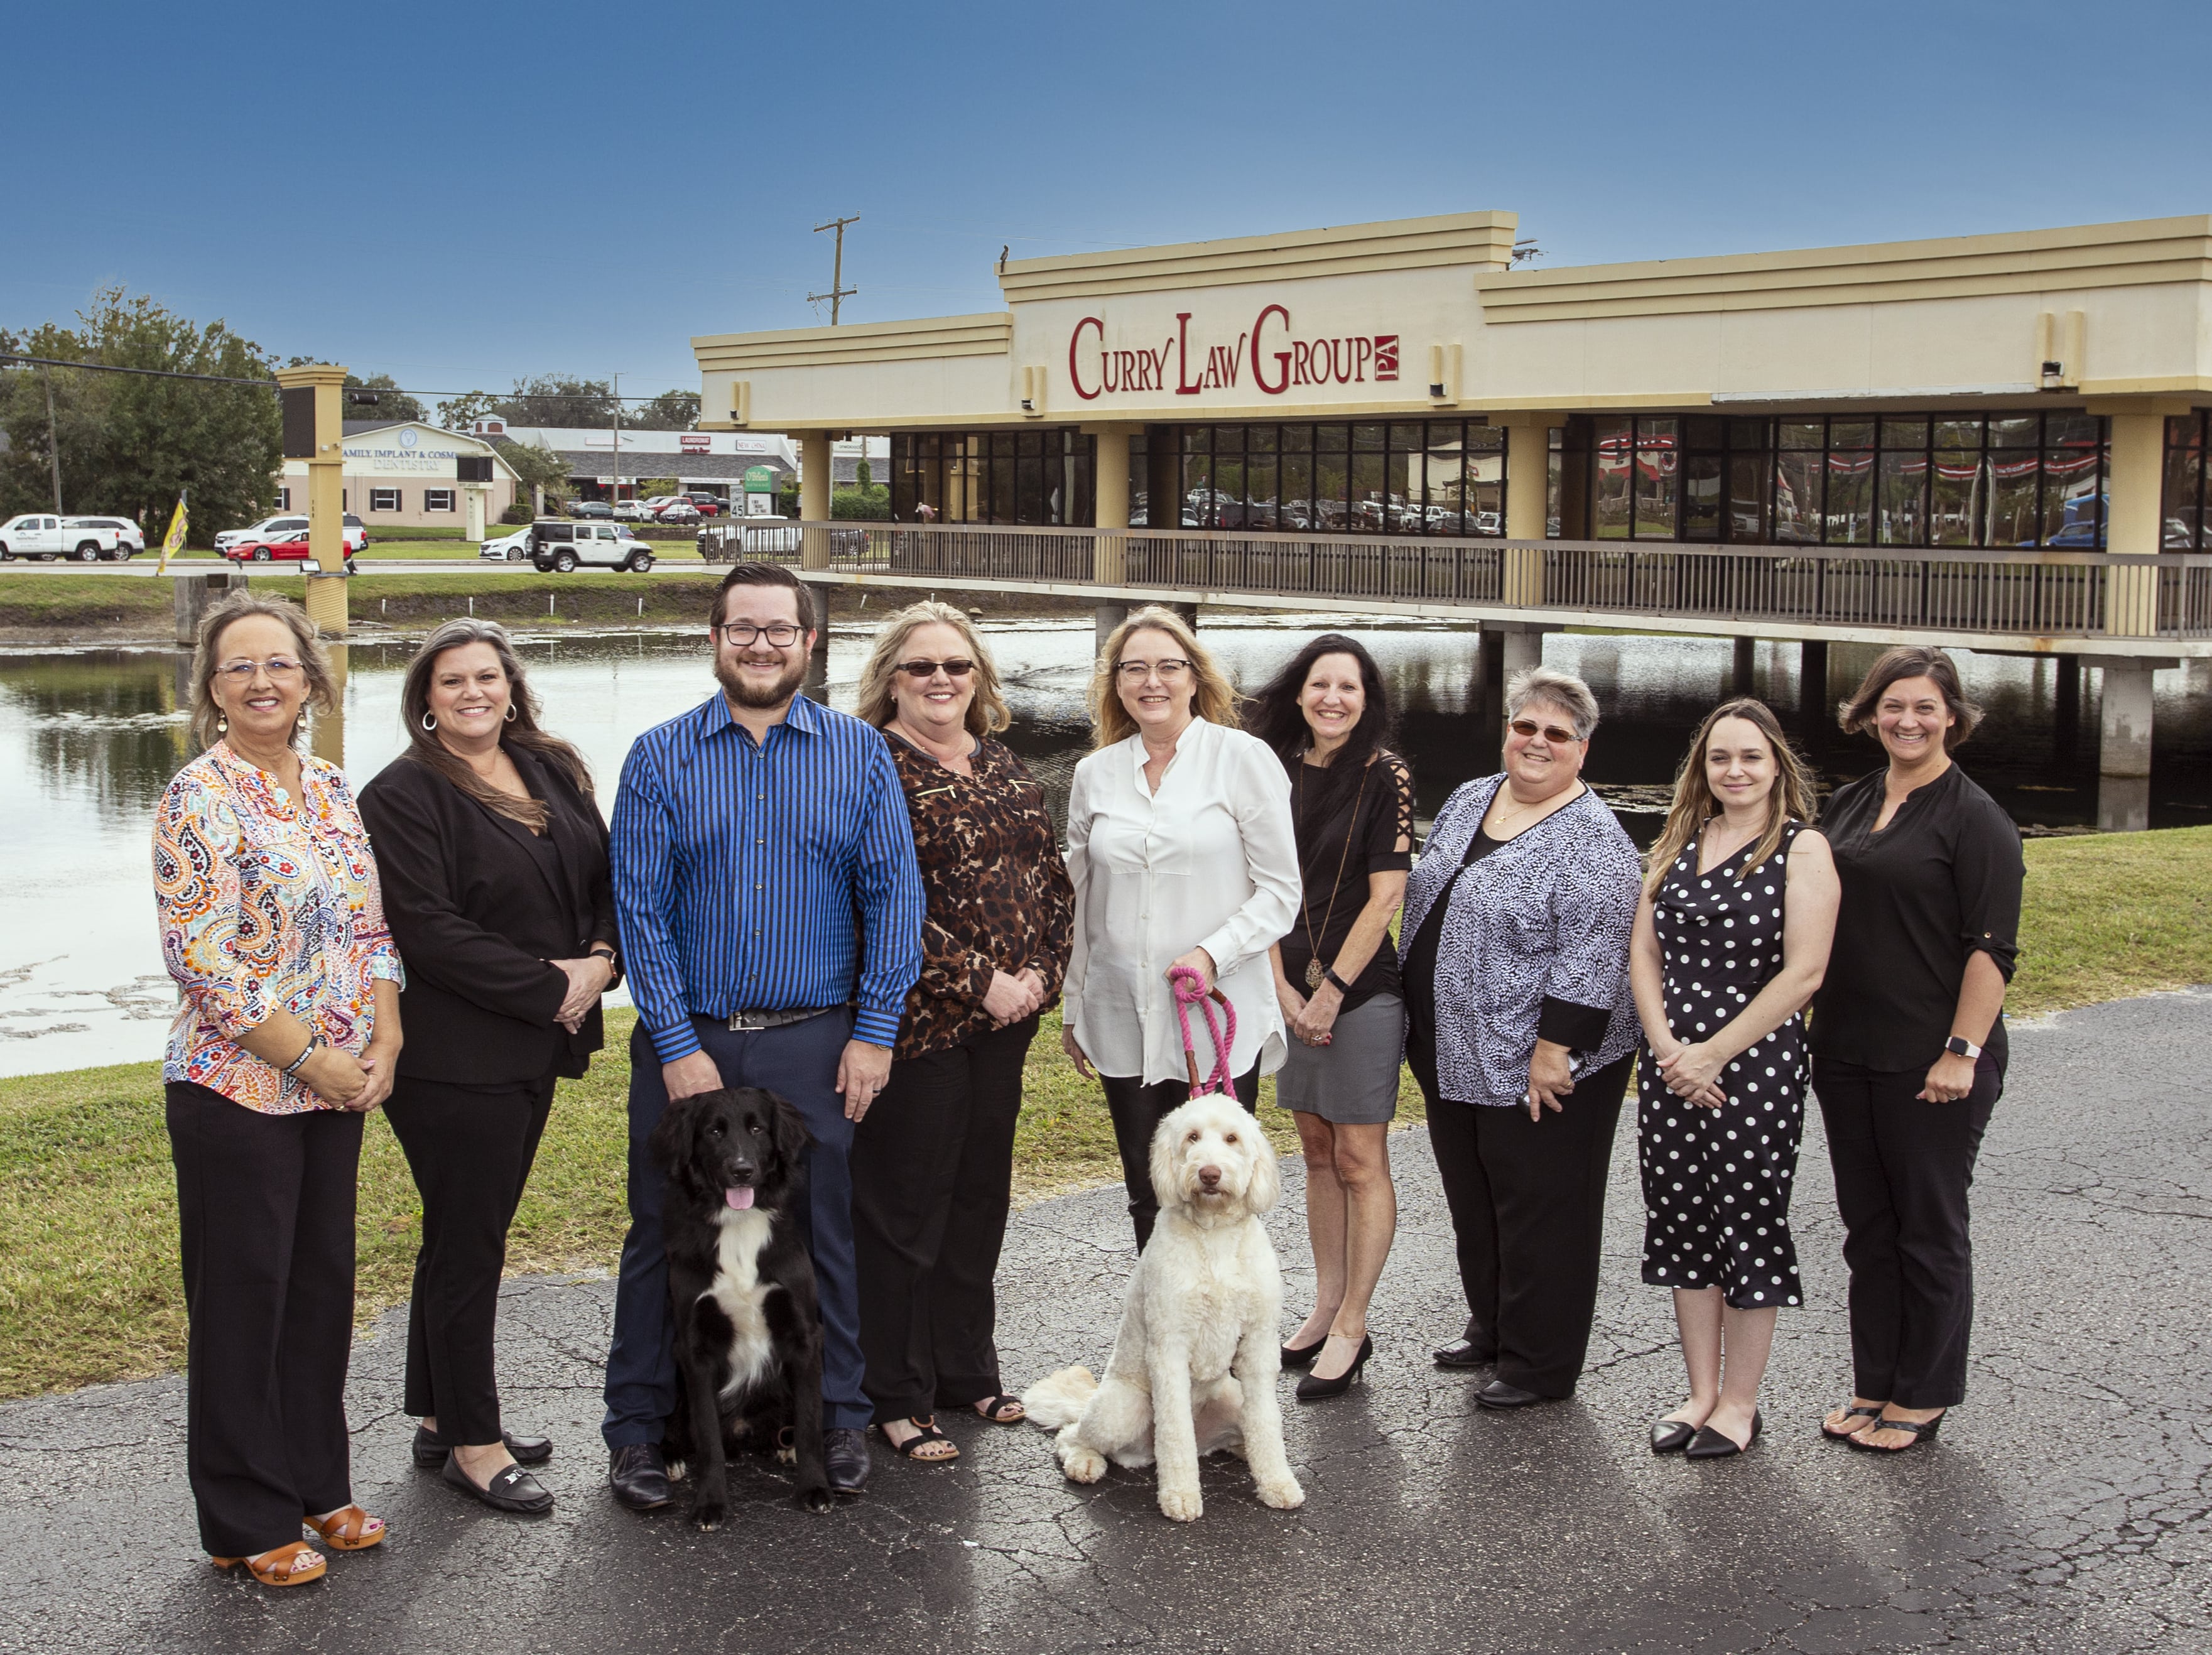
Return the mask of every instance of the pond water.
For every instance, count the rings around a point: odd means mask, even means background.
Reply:
[[[6,800],[7,856],[0,865],[0,1075],[159,1056],[175,997],[159,957],[148,879],[151,813],[167,780],[190,755],[178,652],[151,648],[0,651],[0,787]],[[1560,634],[1546,639],[1547,664],[1581,673],[1595,688],[1605,714],[1585,771],[1640,843],[1656,833],[1675,765],[1698,720],[1729,685],[1733,655],[1728,640]],[[2063,697],[2053,662],[1961,654],[1961,671],[1990,715],[1961,761],[2030,830],[2079,828],[2096,819],[2097,675],[2085,672],[2078,697]],[[635,733],[700,702],[714,687],[698,642],[691,635],[628,634],[522,639],[550,725],[580,744],[608,794]],[[1495,717],[1481,713],[1475,634],[1438,624],[1357,628],[1386,672],[1418,783],[1423,826],[1454,787],[1496,767]],[[1083,708],[1093,630],[1086,622],[1009,622],[986,627],[1018,720],[1008,738],[1060,802],[1089,736]],[[2212,822],[2212,671],[2203,663],[2158,674],[2152,821],[2154,827]],[[1832,645],[1829,684],[1808,698],[1800,686],[1796,645],[1759,645],[1753,687],[1781,712],[1824,776],[1840,782],[1875,767],[1872,743],[1843,738],[1818,710],[1844,691],[1876,651]],[[410,643],[354,643],[345,697],[345,768],[358,787],[400,751],[397,694]],[[1256,686],[1325,620],[1295,617],[1206,623],[1205,635],[1243,685]],[[869,640],[866,628],[833,631],[826,692],[831,705],[850,709]]]

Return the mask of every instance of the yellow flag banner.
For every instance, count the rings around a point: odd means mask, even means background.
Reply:
[[[187,532],[188,515],[185,496],[181,493],[162,542],[156,575],[166,573],[167,563],[170,557],[184,549]]]

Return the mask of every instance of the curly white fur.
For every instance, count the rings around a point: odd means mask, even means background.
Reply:
[[[1058,1432],[1054,1453],[1068,1479],[1096,1482],[1109,1461],[1132,1469],[1158,1463],[1160,1510],[1171,1519],[1188,1522],[1202,1514],[1198,1463],[1204,1454],[1226,1449],[1248,1460],[1262,1503],[1284,1510],[1301,1506],[1305,1497],[1286,1460],[1277,1395],[1281,1283],[1278,1262],[1258,1216],[1273,1207],[1281,1190],[1276,1157],[1257,1123],[1232,1098],[1210,1097],[1186,1103],[1164,1119],[1152,1141],[1149,1167],[1160,1217],[1133,1277],[1103,1384],[1084,1367],[1066,1368],[1039,1382],[1022,1396],[1032,1421]]]

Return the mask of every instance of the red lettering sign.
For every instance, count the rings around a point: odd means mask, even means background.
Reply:
[[[1240,334],[1233,345],[1191,341],[1192,313],[1176,313],[1176,330],[1157,348],[1106,349],[1104,319],[1097,315],[1082,318],[1071,332],[1068,353],[1070,382],[1079,399],[1089,401],[1109,392],[1166,392],[1170,354],[1174,359],[1174,395],[1185,396],[1237,386],[1248,352],[1255,385],[1262,395],[1279,397],[1292,387],[1398,380],[1401,363],[1401,335],[1392,333],[1305,340],[1294,337],[1288,307],[1276,302],[1262,307],[1249,332]],[[1086,386],[1081,363],[1085,330],[1094,331],[1100,367],[1096,382]]]

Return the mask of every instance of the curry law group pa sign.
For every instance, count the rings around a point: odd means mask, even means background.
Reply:
[[[1298,326],[1289,305],[1271,301],[1236,330],[1192,311],[1176,311],[1172,326],[1161,332],[1138,322],[1121,326],[1108,313],[1086,314],[1074,324],[1068,338],[1066,362],[1072,389],[1085,402],[1130,394],[1195,397],[1218,392],[1278,399],[1303,392],[1325,398],[1329,389],[1397,381],[1400,376],[1401,334],[1310,331]]]

